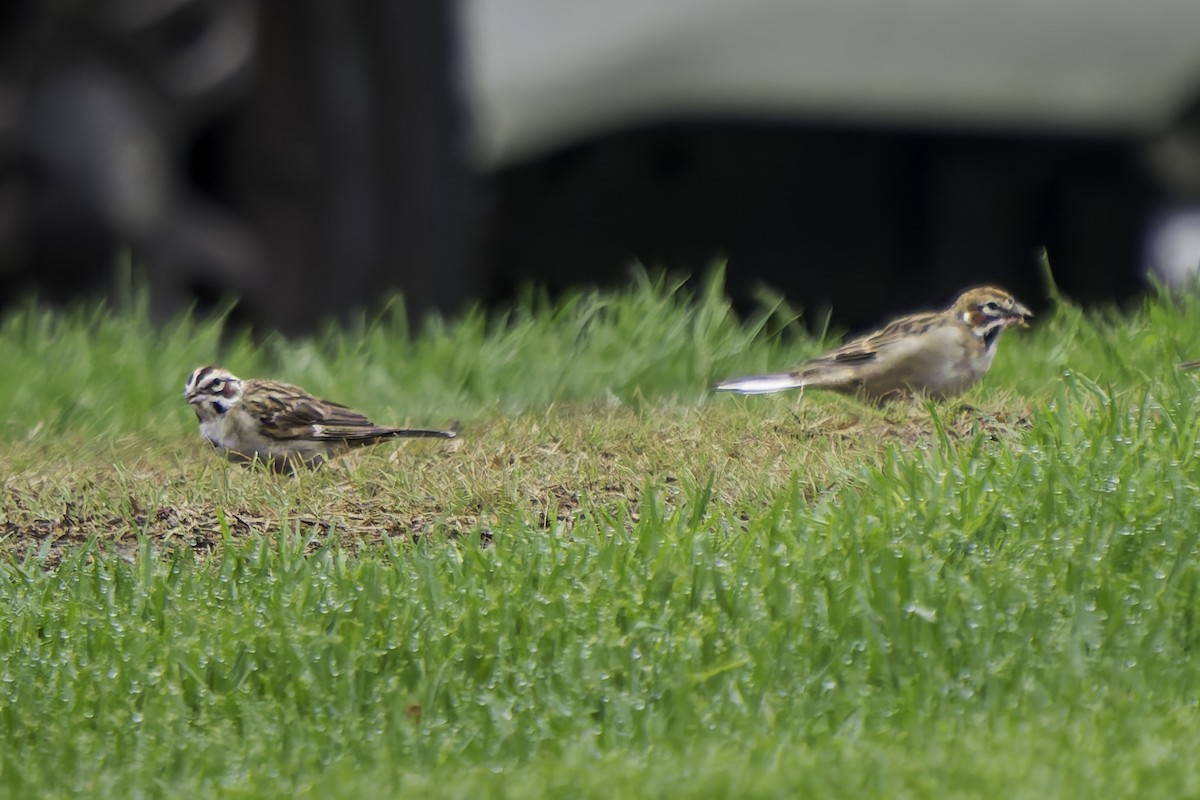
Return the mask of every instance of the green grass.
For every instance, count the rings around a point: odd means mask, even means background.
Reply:
[[[730,314],[715,278],[693,298],[670,284],[643,279],[625,292],[528,301],[506,319],[434,323],[412,338],[398,313],[302,342],[221,340],[219,325],[186,321],[155,331],[140,311],[17,312],[0,323],[0,481],[0,796],[459,797],[1127,797],[1199,795],[1200,673],[1192,659],[1200,638],[1199,376],[1177,372],[1177,361],[1200,356],[1200,298],[1155,296],[1132,314],[1085,314],[1065,303],[1029,333],[1007,334],[990,376],[959,401],[875,409],[819,393],[751,398],[709,396],[712,379],[789,365],[820,349],[780,306],[744,324]],[[294,479],[226,466],[205,448],[178,393],[192,367],[217,360],[239,373],[279,377],[364,409],[380,421],[464,425],[462,441],[384,446]]]

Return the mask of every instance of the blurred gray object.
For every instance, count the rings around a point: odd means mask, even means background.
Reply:
[[[1044,245],[1060,286],[1080,299],[1116,299],[1137,289],[1156,249],[1149,224],[1200,195],[1200,4],[1191,0],[1156,0],[1135,6],[1115,0],[1059,0],[1055,2],[774,0],[665,0],[592,4],[554,0],[469,0],[469,84],[476,116],[474,156],[496,175],[491,252],[496,271],[510,281],[518,274],[556,285],[565,263],[586,279],[599,280],[621,256],[681,267],[700,268],[716,254],[728,255],[731,291],[745,300],[754,282],[768,282],[804,304],[832,304],[844,324],[866,322],[888,308],[947,299],[966,282],[1002,281],[1024,298],[1041,295],[1038,259]]]
[[[486,164],[504,164],[608,131],[669,119],[732,116],[909,128],[1153,137],[1170,128],[1186,105],[1200,96],[1200,4],[1192,0],[1149,0],[1135,5],[1117,0],[1019,0],[1010,3],[981,0],[744,0],[611,0],[602,4],[555,0],[466,0],[470,61],[468,78],[478,118],[477,151]]]
[[[443,0],[359,0],[268,3],[251,0],[100,0],[84,3],[34,2],[4,5],[0,21],[0,303],[32,291],[49,300],[109,289],[122,247],[148,272],[154,313],[162,320],[194,303],[206,309],[226,297],[240,297],[237,314],[244,321],[290,332],[306,331],[325,318],[368,305],[387,289],[401,289],[416,309],[448,308],[479,291],[470,263],[480,220],[471,171],[461,157],[464,113],[455,86],[454,17]]]
[[[532,280],[556,288],[621,281],[631,261],[696,271],[726,255],[731,293],[745,301],[756,283],[770,283],[804,305],[832,304],[847,325],[897,307],[942,301],[970,281],[1000,281],[1022,297],[1037,295],[1036,252],[1045,245],[1060,286],[1081,299],[1119,297],[1138,287],[1142,270],[1163,249],[1149,233],[1200,195],[1200,2],[1155,0],[1135,6],[1107,0],[989,3],[978,0],[746,0],[668,0],[585,3],[574,0],[302,0],[96,0],[87,4],[28,0],[0,7],[0,306],[31,290],[51,300],[110,288],[116,254],[127,246],[148,273],[156,316],[237,295],[239,317],[254,324],[296,333],[401,290],[414,313],[511,298],[515,287]],[[1185,261],[1188,238],[1175,236],[1170,251]]]

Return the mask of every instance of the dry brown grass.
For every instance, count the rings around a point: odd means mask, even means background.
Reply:
[[[156,440],[135,438],[73,442],[35,440],[13,448],[3,463],[4,496],[0,500],[0,548],[14,555],[56,550],[94,538],[103,546],[131,552],[143,535],[168,548],[189,547],[202,556],[218,548],[226,536],[270,535],[282,527],[299,528],[319,542],[331,536],[350,549],[388,537],[416,538],[429,534],[491,538],[495,528],[571,528],[582,514],[636,521],[643,492],[654,491],[660,504],[671,508],[711,483],[711,497],[723,506],[748,515],[792,482],[810,500],[847,483],[891,446],[924,447],[936,430],[927,405],[915,401],[878,410],[836,397],[794,397],[719,399],[697,408],[662,404],[638,410],[625,405],[557,405],[540,412],[496,417],[468,426],[460,439],[445,444],[416,441],[355,454],[319,470],[291,477],[226,464],[196,438]],[[1027,424],[1028,413],[947,404],[935,407],[949,436],[958,438],[982,430],[1005,439]]]

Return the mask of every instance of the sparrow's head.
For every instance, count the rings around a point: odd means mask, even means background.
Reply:
[[[193,406],[198,416],[202,419],[226,413],[229,409],[241,401],[243,388],[243,382],[225,369],[214,366],[204,366],[193,371],[185,385],[184,395],[187,402]]]
[[[990,345],[994,342],[1001,332],[1014,325],[1026,326],[1034,314],[1006,291],[997,287],[986,286],[969,289],[960,294],[953,306],[954,314],[971,328],[973,333]]]

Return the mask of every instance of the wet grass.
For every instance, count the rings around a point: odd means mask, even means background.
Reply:
[[[0,591],[0,795],[279,796],[770,796],[989,797],[1194,796],[1200,788],[1191,746],[1200,732],[1195,661],[1200,561],[1197,377],[1174,369],[1180,359],[1200,356],[1198,301],[1157,296],[1129,315],[1085,314],[1064,303],[1032,332],[1007,335],[989,378],[958,401],[874,409],[818,393],[756,398],[710,397],[711,379],[788,365],[819,349],[778,306],[743,324],[730,315],[716,280],[693,297],[666,283],[644,280],[627,292],[528,302],[502,322],[476,315],[410,335],[398,313],[305,342],[221,340],[218,325],[185,321],[155,332],[140,312],[17,313],[0,324],[0,408],[3,412]],[[178,393],[189,370],[208,361],[297,383],[390,422],[464,425],[461,441],[384,446],[296,479],[229,467],[206,450]]]

